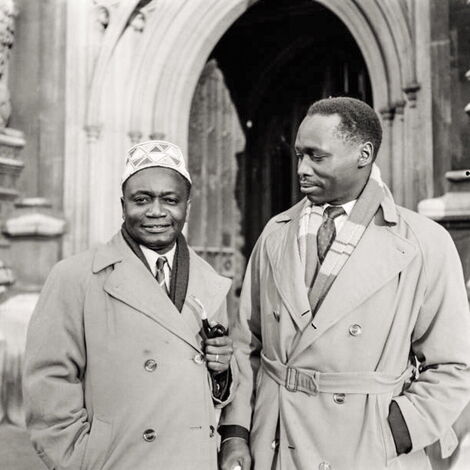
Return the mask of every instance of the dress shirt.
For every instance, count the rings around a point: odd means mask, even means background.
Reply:
[[[176,250],[176,243],[169,251],[164,254],[160,254],[155,251],[148,248],[142,245],[139,245],[149,265],[151,270],[154,277],[156,276],[156,262],[159,257],[164,256],[167,260],[163,268],[165,276],[165,283],[169,292],[170,288],[171,270]]]
[[[357,200],[358,199],[356,199],[341,205],[345,212],[345,214],[339,216],[334,219],[336,231],[337,235],[340,231],[340,230],[349,216]],[[323,214],[325,210],[330,204],[329,205],[328,203],[323,205],[322,210],[322,214]]]
[[[313,218],[310,223],[309,228],[309,232],[316,235],[319,228],[323,221],[323,213],[327,207],[332,205],[327,203],[323,205],[311,205],[311,214],[317,214],[317,217]],[[338,234],[349,216],[354,207],[356,203],[357,199],[355,199],[344,204],[340,205],[344,210],[345,214],[339,216],[334,219],[336,234]],[[306,204],[311,204],[307,199]]]

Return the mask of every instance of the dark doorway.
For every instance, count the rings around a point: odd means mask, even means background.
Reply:
[[[247,257],[268,219],[300,200],[296,175],[296,161],[292,148],[298,126],[310,104],[318,98],[342,95],[357,97],[372,104],[371,86],[364,59],[354,39],[344,24],[329,10],[312,0],[260,0],[235,22],[221,39],[209,59],[215,60],[223,75],[245,136],[245,150],[237,155],[238,169],[236,192],[242,220],[241,230],[244,241],[243,252]]]

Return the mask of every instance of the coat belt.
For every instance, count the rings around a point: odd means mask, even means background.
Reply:
[[[284,386],[289,391],[294,392],[298,391],[313,395],[320,393],[325,393],[378,394],[396,391],[400,391],[406,381],[414,377],[415,367],[410,365],[400,376],[378,372],[322,372],[315,370],[310,370],[291,367],[283,364],[277,360],[272,360],[267,358],[264,353],[261,353],[261,364],[267,375],[280,385]]]

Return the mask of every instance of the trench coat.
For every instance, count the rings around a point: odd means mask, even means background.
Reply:
[[[277,470],[429,469],[430,465],[425,448],[439,439],[444,458],[452,453],[457,443],[451,427],[470,398],[470,317],[460,261],[453,243],[447,232],[437,224],[386,199],[366,229],[361,240],[335,281],[316,314],[312,317],[297,240],[297,231],[304,200],[270,221],[258,241],[249,262],[242,292],[240,311],[231,329],[239,369],[240,385],[235,398],[223,411],[222,424],[239,424],[250,430],[251,449],[255,470]],[[387,417],[391,399],[396,401],[405,420],[412,442],[412,452],[398,456]],[[420,372],[412,373],[411,362],[416,357],[420,363]]]
[[[226,297],[231,281],[218,275],[210,266],[190,249],[190,269],[186,299],[181,314],[141,261],[136,257],[119,233],[107,245],[62,261],[55,266],[46,282],[29,326],[25,358],[23,383],[27,425],[36,451],[50,470],[135,470],[168,469],[215,470],[217,466],[217,424],[208,371],[205,365],[199,332],[201,328],[200,312],[193,296],[203,304],[209,319],[227,325]],[[236,380],[236,369],[232,368],[232,388]]]

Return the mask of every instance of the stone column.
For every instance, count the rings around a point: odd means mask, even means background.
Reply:
[[[393,160],[392,156],[393,146],[393,122],[395,114],[395,108],[387,108],[389,109],[384,109],[380,112],[382,120],[383,131],[382,144],[377,163],[381,170],[382,177],[385,183],[391,188],[393,188]],[[381,159],[383,154],[386,160]]]
[[[10,127],[11,107],[10,93],[8,85],[11,49],[14,43],[15,19],[17,12],[14,0],[0,0],[0,220],[5,220],[13,209],[14,200],[18,197],[17,180],[24,166],[23,162],[19,158],[19,154],[25,144],[23,133]],[[8,265],[10,261],[9,243],[0,233],[0,265]],[[12,278],[7,282],[2,281],[2,277],[0,273],[0,292],[5,290],[5,286],[12,282]]]
[[[25,144],[23,133],[10,127],[11,107],[10,92],[8,84],[10,59],[10,52],[14,42],[14,30],[17,11],[13,0],[0,0],[0,221],[4,222],[13,210],[14,201],[18,197],[17,180],[24,166],[23,162],[19,160],[19,154]],[[13,331],[17,323],[17,311],[9,308],[5,309],[5,299],[9,293],[8,287],[14,282],[13,271],[7,266],[12,262],[10,242],[0,233],[0,298],[2,302],[0,308],[0,422],[22,422],[20,407],[21,397],[20,379],[21,375],[20,361],[15,359],[22,355],[23,348],[17,349]],[[13,318],[11,322],[5,320],[13,314]]]
[[[470,299],[470,169],[449,171],[445,174],[447,181],[447,190],[443,196],[424,200],[418,204],[418,212],[429,217],[442,225],[448,229],[455,242],[461,258],[463,266],[465,278],[467,281],[467,289]],[[464,110],[470,118],[470,103],[465,106]],[[468,81],[470,81],[470,69],[465,76]],[[448,155],[440,155],[441,159],[450,159]]]

